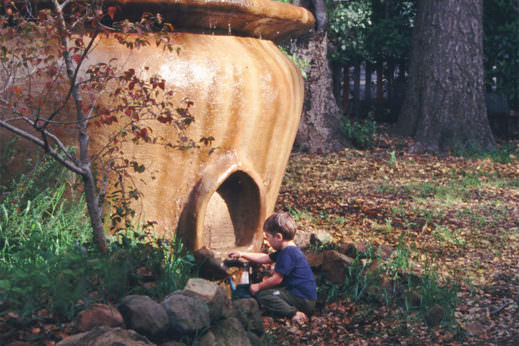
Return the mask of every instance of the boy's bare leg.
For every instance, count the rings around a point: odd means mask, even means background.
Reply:
[[[294,323],[301,323],[307,321],[308,319],[307,315],[303,312],[299,311],[297,311],[294,315],[291,320]]]

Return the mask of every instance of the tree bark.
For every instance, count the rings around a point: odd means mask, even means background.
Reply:
[[[66,3],[60,5],[57,0],[53,0],[54,8],[58,16],[58,25],[60,36],[59,38],[63,47],[61,54],[65,63],[67,75],[69,80],[71,93],[75,108],[77,120],[79,149],[79,164],[82,172],[81,174],[83,179],[85,191],[85,197],[93,231],[94,240],[99,250],[104,254],[108,254],[108,247],[101,216],[101,211],[99,207],[99,196],[96,190],[95,179],[92,170],[89,151],[88,117],[83,110],[82,103],[82,98],[76,78],[74,67],[68,48],[67,35],[67,27],[64,16],[64,7]]]
[[[489,126],[484,98],[482,30],[482,0],[421,0],[418,4],[415,30],[413,37],[408,86],[402,110],[395,128],[397,134],[414,137],[417,143],[413,151],[448,151],[460,146],[470,146],[481,148],[493,146],[495,142]]]
[[[326,32],[320,33],[311,33],[292,42],[290,51],[309,63],[309,67],[307,71],[307,77],[305,80],[305,98],[302,115],[294,146],[296,150],[300,150],[310,152],[323,152],[340,150],[343,146],[340,141],[341,136],[338,130],[339,119],[338,118],[339,110],[333,92],[333,85],[330,68],[327,57],[327,45],[328,41]]]
[[[106,254],[108,253],[108,244],[105,235],[103,221],[102,223],[101,209],[99,206],[99,197],[96,190],[95,180],[93,175],[90,169],[88,169],[88,172],[82,176],[84,185],[85,192],[85,199],[87,203],[87,207],[93,231],[94,242],[101,253]]]
[[[333,81],[327,56],[328,48],[328,42],[326,28],[328,21],[327,8],[324,0],[291,0],[291,3],[304,7],[313,13],[316,20],[315,31],[290,42],[290,52],[309,63],[305,85],[305,99],[300,124],[293,149],[311,152],[335,151],[342,148],[338,117],[339,111],[334,94]]]

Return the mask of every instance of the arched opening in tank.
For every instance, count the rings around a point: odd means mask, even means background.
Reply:
[[[203,241],[204,245],[213,250],[221,250],[230,249],[236,247],[249,245],[253,241],[254,233],[257,231],[260,220],[260,195],[259,188],[251,177],[247,174],[241,171],[236,171],[229,176],[218,188],[211,196],[207,205],[204,222]]]

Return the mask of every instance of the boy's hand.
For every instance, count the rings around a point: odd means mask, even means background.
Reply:
[[[252,295],[255,295],[260,289],[260,287],[258,283],[254,284],[251,284],[249,289]]]
[[[237,251],[235,252],[230,252],[228,255],[228,257],[233,258],[241,258],[241,253]]]

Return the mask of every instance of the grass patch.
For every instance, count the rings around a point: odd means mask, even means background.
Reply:
[[[296,208],[289,208],[288,212],[294,219],[297,222],[303,219],[314,222],[316,220],[315,219],[310,212],[304,210],[300,210]]]
[[[519,148],[510,143],[503,144],[497,145],[495,147],[489,150],[482,150],[479,148],[471,146],[467,146],[455,148],[454,153],[457,156],[461,156],[466,158],[477,159],[489,159],[495,162],[502,163],[510,163],[516,161],[519,156]]]
[[[422,182],[398,186],[393,184],[381,184],[376,187],[375,191],[379,193],[392,195],[396,198],[410,198],[416,201],[431,199],[437,199],[449,202],[461,200],[467,200],[471,198],[471,192],[466,186],[469,182],[460,184],[460,181],[453,180],[446,183]]]
[[[164,241],[138,229],[128,229],[111,238],[109,256],[100,254],[95,247],[83,197],[75,193],[68,183],[70,176],[54,162],[42,160],[30,175],[24,175],[12,182],[4,189],[0,205],[0,299],[8,308],[0,313],[16,312],[21,320],[30,321],[40,309],[46,308],[57,320],[71,320],[77,312],[96,302],[116,302],[126,294],[143,293],[158,297],[184,286],[193,267],[193,258],[189,255],[183,255],[182,243],[175,239]],[[146,290],[142,284],[153,278],[153,285]]]
[[[372,307],[383,305],[402,312],[402,319],[412,319],[424,322],[428,326],[442,325],[454,328],[456,324],[454,314],[456,308],[458,287],[454,282],[441,279],[435,266],[430,263],[425,264],[425,268],[421,275],[413,274],[410,262],[412,255],[412,250],[405,242],[401,235],[398,246],[391,257],[385,260],[380,257],[375,246],[369,245],[364,253],[359,253],[348,270],[342,285],[333,284],[321,276],[318,288],[320,299],[330,302],[340,299],[347,299],[362,305],[367,304]]]
[[[443,210],[439,210],[431,208],[412,208],[411,211],[423,219],[426,224],[430,225],[434,223],[439,223],[445,215],[445,213]]]
[[[453,230],[452,230],[447,226],[446,226],[435,224],[435,227],[433,231],[432,230],[432,235],[438,240],[442,242],[447,242],[456,245],[464,246],[467,244],[466,243],[465,239],[461,238],[457,235],[457,231]]]

